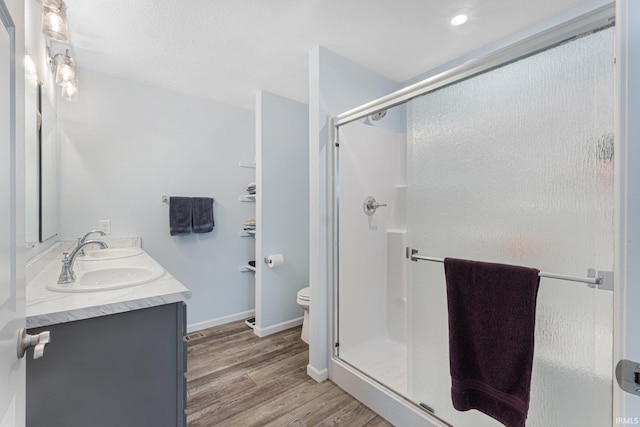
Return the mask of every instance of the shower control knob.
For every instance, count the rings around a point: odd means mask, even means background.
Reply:
[[[373,215],[379,207],[385,207],[388,205],[386,204],[382,204],[377,202],[373,196],[368,196],[363,202],[363,210],[366,215],[369,216]]]

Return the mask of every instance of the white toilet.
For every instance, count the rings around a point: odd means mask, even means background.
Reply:
[[[304,310],[303,326],[302,329],[301,338],[305,343],[309,344],[309,304],[310,306],[309,299],[309,287],[305,287],[297,292],[297,302]]]

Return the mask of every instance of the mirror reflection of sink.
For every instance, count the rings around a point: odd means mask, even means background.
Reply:
[[[103,249],[85,250],[85,257],[80,257],[82,256],[77,257],[76,261],[90,261],[107,260],[131,257],[139,255],[143,253],[143,249],[136,247],[125,247],[121,248],[109,248]]]
[[[103,269],[90,271],[78,274],[75,282],[67,284],[50,284],[45,287],[51,291],[64,292],[88,292],[99,291],[123,288],[135,286],[147,283],[156,280],[164,275],[164,269],[160,268],[130,267],[120,267],[122,268]]]

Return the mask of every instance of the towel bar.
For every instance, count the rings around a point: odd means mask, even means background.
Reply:
[[[613,291],[613,276],[612,272],[598,272],[594,269],[589,269],[587,277],[574,276],[545,272],[539,272],[538,276],[542,278],[549,278],[586,283],[595,288]],[[421,261],[429,261],[433,262],[444,263],[444,259],[440,258],[430,257],[418,255],[418,250],[414,249],[406,248],[407,252],[407,258],[414,262]]]

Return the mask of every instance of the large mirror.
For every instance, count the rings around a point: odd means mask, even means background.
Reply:
[[[39,240],[39,150],[40,114],[39,107],[40,89],[34,64],[28,53],[25,57],[25,129],[25,210],[26,214],[25,223],[25,237],[27,248],[35,246]]]
[[[57,133],[57,117],[53,102],[42,88],[42,84],[38,80],[36,68],[29,56],[25,55],[26,80],[25,85],[25,222],[25,238],[27,248],[31,248],[56,236],[58,224],[58,193],[57,148],[58,142]]]
[[[48,97],[43,95],[41,90],[40,102],[42,119],[42,124],[40,130],[40,242],[44,242],[57,235],[58,214],[57,197],[58,192],[57,149],[58,143],[57,118],[56,111]]]

